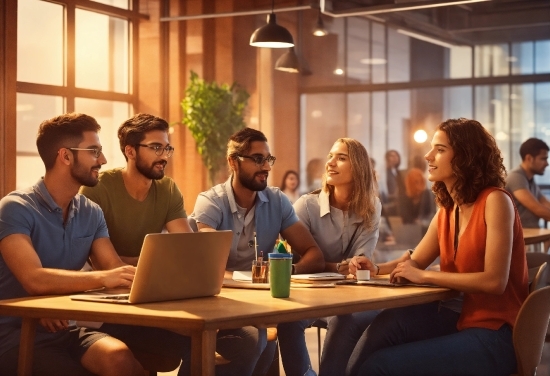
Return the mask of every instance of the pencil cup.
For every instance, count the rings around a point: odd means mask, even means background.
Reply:
[[[290,294],[290,283],[292,267],[292,254],[286,253],[268,253],[270,264],[269,282],[272,297],[277,298],[288,298]]]
[[[252,263],[252,283],[268,283],[269,267],[269,262],[265,261],[253,260]]]
[[[366,281],[370,280],[370,270],[361,269],[357,269],[359,270],[356,270],[356,277],[358,281]]]

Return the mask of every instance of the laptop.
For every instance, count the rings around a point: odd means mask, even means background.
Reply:
[[[394,283],[390,282],[389,274],[385,276],[380,276],[374,277],[369,280],[356,281],[356,284],[361,285],[385,286],[390,287],[404,287],[408,286],[425,287],[442,287],[432,284],[424,284],[407,282],[403,283]]]
[[[149,234],[145,236],[133,283],[129,292],[114,294],[104,290],[87,292],[83,294],[69,296],[74,300],[130,304],[176,300],[217,295],[221,289],[226,265],[231,245],[233,235],[232,231],[212,231],[193,233],[167,233]]]

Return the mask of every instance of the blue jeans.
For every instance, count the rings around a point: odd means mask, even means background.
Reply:
[[[351,314],[328,317],[327,320],[328,324],[320,365],[319,376],[333,376],[344,375],[348,361],[358,341],[361,337],[363,333],[380,311],[378,310],[359,312]]]
[[[317,319],[309,319],[294,322],[280,323],[277,327],[277,335],[279,342],[280,352],[284,370],[287,376],[315,376],[316,374],[312,369],[308,351],[306,346],[305,335],[304,331]]]
[[[257,362],[266,347],[267,339],[266,329],[260,329],[250,326],[238,329],[220,330],[217,334],[216,351],[227,360],[229,360],[229,364],[220,365],[216,366],[216,376],[226,376],[239,375],[248,376],[252,375]],[[190,375],[190,352],[188,351],[182,356],[182,362],[177,376],[183,376]]]
[[[498,331],[482,328],[471,328],[459,331],[455,328],[460,314],[439,306],[438,302],[426,304],[386,310],[379,314],[363,335],[352,355],[346,371],[347,375],[456,375],[509,375],[516,372],[516,360],[512,340],[512,329],[507,325],[503,325]]]

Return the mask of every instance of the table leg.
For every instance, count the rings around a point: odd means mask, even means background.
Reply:
[[[32,318],[23,318],[22,321],[21,331],[20,346],[18,364],[18,376],[32,376],[32,368],[34,345],[36,326],[38,322],[38,319]]]
[[[217,330],[206,330],[201,332],[195,333],[191,336],[192,340],[191,347],[191,375],[214,376],[215,374],[215,361],[216,339]]]

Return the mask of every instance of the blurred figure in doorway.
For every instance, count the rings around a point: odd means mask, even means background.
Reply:
[[[426,179],[420,169],[416,168],[411,168],[407,173],[405,177],[405,192],[399,195],[398,204],[398,212],[404,224],[416,223],[421,225],[423,235],[427,229],[432,218],[436,211],[435,198],[433,194],[427,187]]]
[[[385,155],[386,167],[386,184],[385,191],[382,195],[382,202],[384,210],[384,215],[387,216],[397,215],[397,202],[399,195],[399,191],[404,192],[404,186],[403,177],[399,168],[401,161],[401,155],[395,150],[388,150]]]
[[[287,196],[293,204],[300,196],[299,189],[300,184],[300,180],[299,176],[297,172],[293,170],[287,170],[284,175],[282,181],[280,188],[283,193]]]

